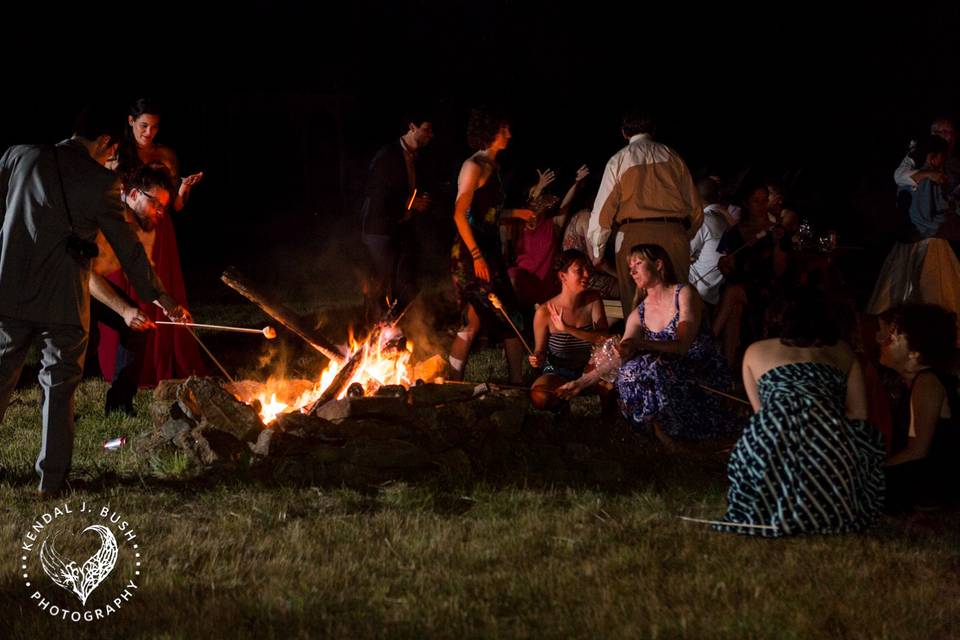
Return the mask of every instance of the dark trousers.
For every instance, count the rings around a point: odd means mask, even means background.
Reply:
[[[106,398],[105,409],[107,413],[118,408],[132,412],[133,399],[137,392],[147,338],[146,332],[134,331],[127,326],[122,317],[98,301],[91,299],[91,324],[99,322],[116,331],[119,336],[119,343],[115,358],[115,371]],[[96,353],[90,355],[96,358]],[[110,284],[116,289],[116,285]]]
[[[30,346],[37,340],[41,346],[41,368],[38,378],[42,388],[42,443],[35,467],[40,476],[40,490],[55,491],[60,489],[70,470],[75,428],[75,391],[81,379],[88,335],[82,326],[40,323],[0,316],[0,421],[5,413],[12,392],[19,378]]]
[[[397,310],[405,309],[417,294],[417,257],[413,234],[405,229],[392,235],[380,234],[362,234],[361,239],[373,268],[365,292],[367,320],[373,322],[380,318],[387,308],[386,300],[397,301]]]

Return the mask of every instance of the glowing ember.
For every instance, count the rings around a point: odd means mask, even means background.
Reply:
[[[279,402],[275,393],[271,393],[271,398],[268,403],[265,399],[265,394],[261,394],[259,399],[261,406],[260,415],[264,423],[266,424],[276,419],[277,415],[288,411],[286,403]]]

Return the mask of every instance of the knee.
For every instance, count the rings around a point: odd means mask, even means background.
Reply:
[[[550,385],[542,383],[534,383],[530,390],[530,400],[533,407],[539,410],[550,410],[555,408],[561,404],[561,402]]]

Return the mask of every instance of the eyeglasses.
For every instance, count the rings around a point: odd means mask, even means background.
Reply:
[[[161,211],[165,210],[166,206],[160,199],[153,195],[147,192],[142,190],[137,191],[144,197],[157,209]]]

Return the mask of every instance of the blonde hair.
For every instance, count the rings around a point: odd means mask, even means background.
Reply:
[[[678,284],[678,279],[674,270],[672,262],[669,255],[664,248],[659,245],[651,244],[638,244],[631,248],[627,258],[628,267],[631,261],[635,259],[641,259],[650,261],[655,263],[659,259],[662,263],[662,269],[658,272],[664,284],[669,285],[674,285]],[[637,306],[644,297],[641,293],[641,289],[638,288],[634,294],[633,307]]]

